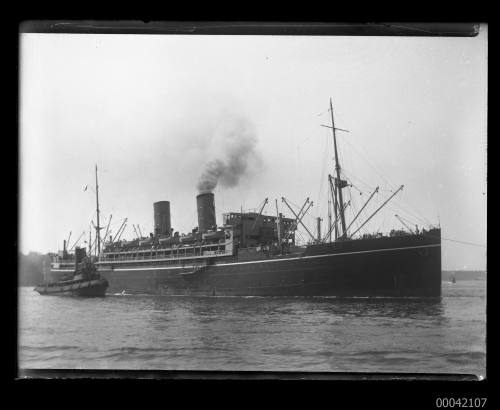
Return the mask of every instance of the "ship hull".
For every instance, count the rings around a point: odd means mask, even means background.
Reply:
[[[240,250],[238,256],[222,257],[213,260],[203,269],[193,269],[193,264],[188,262],[166,265],[156,261],[131,261],[115,265],[99,264],[98,269],[100,274],[109,281],[109,293],[130,293],[209,296],[326,296],[349,297],[441,297],[441,253],[440,236],[409,236],[387,237],[377,239],[359,240],[309,246],[304,253],[265,258],[260,254],[251,255]]]

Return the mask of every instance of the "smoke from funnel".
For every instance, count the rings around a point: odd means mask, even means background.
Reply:
[[[219,131],[218,142],[223,151],[223,158],[217,158],[211,161],[207,164],[203,173],[200,177],[197,186],[199,192],[202,193],[212,192],[219,183],[222,187],[231,188],[237,186],[240,180],[249,170],[249,164],[253,161],[257,166],[260,160],[255,149],[257,142],[254,127],[248,121],[241,119],[228,121]]]

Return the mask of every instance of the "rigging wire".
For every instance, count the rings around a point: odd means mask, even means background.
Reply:
[[[362,226],[361,230],[359,230],[365,234],[369,234],[370,232],[374,232],[374,223],[376,219],[377,218],[369,220],[364,226],[362,220],[358,219],[357,227]],[[378,190],[374,196],[373,201],[372,210],[378,208],[381,201],[380,194]],[[370,215],[373,213],[371,212],[368,214]]]
[[[356,203],[353,198],[351,189],[349,187],[348,191],[350,204],[349,211],[349,220],[351,220],[354,218],[358,211],[358,207]],[[349,221],[346,221],[346,227],[349,226]]]
[[[360,194],[361,195],[362,195],[365,193],[357,187],[353,182],[352,184],[352,181],[346,177],[346,179],[350,184],[350,186],[357,190]]]
[[[367,190],[372,191],[373,191],[375,187],[367,183],[357,176],[353,174],[350,172],[346,172],[344,171],[345,174],[348,175],[350,180],[352,181],[353,179],[357,181],[362,185],[364,185]]]
[[[348,211],[351,215],[350,216],[352,219],[357,212],[357,207],[354,200],[353,199],[351,190],[349,186],[348,187],[347,191],[348,193],[350,204],[350,208],[349,206]],[[346,223],[347,225],[347,220]]]
[[[352,217],[353,218],[357,215],[358,215],[359,210],[357,205],[356,202],[352,199],[351,192],[350,190],[349,193],[351,197],[350,200],[351,200],[352,214],[353,214]],[[353,228],[358,228],[359,226],[360,220],[361,219],[357,218],[349,229],[351,232]]]
[[[430,225],[431,223],[427,218],[417,211],[419,215],[415,214],[415,212],[408,210],[408,206],[403,206],[400,202],[402,199],[406,203],[403,198],[403,193],[401,193],[399,198],[396,198],[393,203],[397,204],[398,208],[411,215],[423,225]],[[374,187],[371,187],[359,178],[351,174],[350,177],[358,180],[364,185],[368,187],[369,189],[373,191]],[[379,191],[384,192],[392,193],[396,192],[392,189],[387,189],[383,188],[379,188]],[[416,208],[411,207],[414,209]]]
[[[304,223],[304,225],[310,225],[310,224],[315,222],[315,217],[311,215],[308,213],[306,213],[306,214],[302,216],[302,223]],[[298,205],[290,199],[286,198],[287,202],[297,209],[297,211],[301,209],[302,205]],[[309,218],[309,222],[307,224],[304,220],[305,217]],[[300,227],[298,227],[297,230],[298,233],[300,229],[304,229]],[[311,220],[312,218],[312,222]]]
[[[343,139],[353,150],[356,153],[363,159],[364,159],[369,166],[387,183],[387,185],[391,186],[391,188],[396,189],[389,180],[385,177],[384,176],[376,166],[356,149],[352,144],[347,141],[347,139]]]
[[[300,239],[302,243],[306,243],[306,241],[305,241],[303,236],[300,230],[295,231],[297,232],[297,233],[300,237]]]
[[[423,215],[419,212],[417,210],[417,213],[410,211],[407,206],[403,206],[399,201],[403,201],[405,204],[409,206],[409,204],[401,197],[396,199],[393,205],[397,207],[413,217],[421,223],[425,225],[429,225],[431,224],[430,220]],[[416,208],[410,207],[414,210]]]
[[[322,168],[320,181],[317,198],[318,207],[317,208],[316,216],[319,216],[321,212],[320,213],[321,210],[319,205],[322,204],[321,200],[323,192],[324,186],[325,174],[326,166],[328,155],[328,143],[329,137],[325,138],[325,146],[324,151]]]
[[[419,217],[408,210],[404,207],[397,203],[388,206],[388,208],[394,212],[399,214],[402,212],[410,216],[421,225],[426,226],[424,225],[429,225],[431,224],[426,218],[425,220]]]
[[[400,218],[404,221],[411,225],[419,225],[414,222],[414,221],[407,219],[409,218],[403,217],[404,216],[398,214],[399,219]]]
[[[303,177],[302,172],[298,171],[299,188],[302,193],[304,190]],[[297,163],[299,168],[300,168],[302,164],[301,160],[300,153],[299,145],[297,145]]]
[[[375,171],[377,175],[383,179],[393,190],[393,193],[397,188],[393,185],[389,179],[384,176],[380,168],[378,167],[353,146],[347,139],[343,139],[347,144],[357,154],[363,159],[364,159],[369,166]],[[416,213],[421,216],[419,218],[427,224],[430,224],[430,222],[418,209],[402,198],[399,198],[399,200],[405,203],[409,207]],[[383,190],[385,189],[380,189]]]
[[[387,219],[387,213],[383,213],[382,223],[380,224],[378,230],[377,228],[377,233],[379,232],[383,232],[383,230],[385,226]]]
[[[414,211],[412,212],[408,212],[408,209],[406,213],[413,213],[415,217],[415,215],[419,215],[420,217],[419,219],[427,224],[431,225],[431,221],[427,218],[414,206],[409,202],[404,199],[404,195],[401,195],[396,201],[395,203],[397,204],[399,203],[401,207],[400,201],[402,202]]]
[[[383,198],[381,196],[379,191],[376,192],[372,200],[365,210],[366,210],[365,216],[367,213],[368,217],[372,215],[375,210],[379,208],[380,204],[383,202]],[[376,215],[374,218],[370,220],[367,224],[363,225],[364,223],[362,219],[358,219],[358,228],[359,226],[363,227],[359,230],[365,234],[369,234],[374,232],[374,224],[377,219]]]
[[[302,207],[298,205],[291,200],[287,198],[286,197],[287,202],[288,202],[294,206],[295,208],[299,209]]]
[[[465,241],[457,240],[449,238],[446,238],[441,236],[441,240],[442,239],[453,242],[469,245],[481,247],[485,248],[487,247],[486,245],[469,242]]]

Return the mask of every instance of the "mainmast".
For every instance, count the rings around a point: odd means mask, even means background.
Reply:
[[[97,167],[97,163],[95,167],[96,187],[96,203],[97,223],[96,229],[97,233],[97,256],[99,256],[100,252],[100,219],[99,214],[100,216],[99,205],[98,184]]]
[[[346,229],[344,209],[344,204],[343,200],[342,191],[343,185],[340,176],[340,167],[337,150],[336,137],[334,120],[333,111],[332,100],[330,97],[330,108],[332,124],[333,140],[334,144],[335,162],[335,172],[336,170],[335,186],[337,190],[339,201],[339,208],[342,230],[342,237],[346,237]]]

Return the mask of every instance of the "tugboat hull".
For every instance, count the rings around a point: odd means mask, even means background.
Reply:
[[[109,285],[108,281],[105,279],[93,279],[95,280],[73,281],[66,283],[56,283],[46,286],[37,286],[34,290],[43,295],[58,295],[88,297],[103,297]]]

